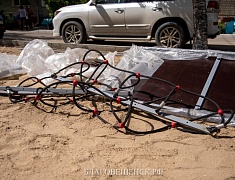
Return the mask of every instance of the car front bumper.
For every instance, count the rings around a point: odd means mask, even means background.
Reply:
[[[53,20],[53,28],[54,26],[53,32],[53,36],[56,37],[62,36],[60,34],[60,24],[59,19],[56,19],[56,16]]]

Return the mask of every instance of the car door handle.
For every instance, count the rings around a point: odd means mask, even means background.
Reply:
[[[162,11],[162,8],[157,7],[153,7],[152,10],[155,11]]]
[[[120,8],[116,9],[113,11],[119,14],[123,13],[125,11],[122,9],[118,9]]]

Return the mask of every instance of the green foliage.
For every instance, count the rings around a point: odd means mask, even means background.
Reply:
[[[80,4],[88,2],[88,0],[44,0],[44,1],[49,12],[49,14],[52,18],[54,16],[54,12],[60,8],[66,6],[71,5]]]
[[[218,25],[221,32],[219,33],[224,34],[225,34],[226,28],[226,23],[220,22],[219,21]]]

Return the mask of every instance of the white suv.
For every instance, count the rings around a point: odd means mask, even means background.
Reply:
[[[181,47],[193,37],[193,11],[192,0],[157,0],[153,1],[145,0],[90,0],[89,3],[69,6],[61,8],[55,12],[55,16],[53,19],[53,36],[62,36],[65,43],[85,43],[87,39],[98,40],[133,40],[148,41],[155,39],[157,45],[167,47]],[[215,38],[219,31],[218,24],[219,1],[211,1],[207,0],[208,33],[208,37]]]

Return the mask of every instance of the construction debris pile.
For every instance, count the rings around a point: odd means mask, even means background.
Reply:
[[[206,52],[208,53],[191,51],[186,55],[184,50],[176,50],[159,49],[159,51],[154,51],[147,48],[139,48],[134,46],[124,54],[120,62],[115,67],[114,58],[116,52],[103,55],[100,51],[94,50],[74,49],[76,50],[67,49],[65,53],[55,53],[44,41],[38,40],[34,40],[26,46],[16,61],[17,64],[21,65],[24,71],[28,73],[29,77],[15,86],[4,86],[0,87],[0,95],[9,97],[10,101],[14,103],[23,102],[30,102],[36,106],[43,105],[51,108],[51,111],[55,111],[59,107],[68,104],[73,104],[78,108],[84,112],[91,113],[105,123],[119,130],[124,128],[127,133],[140,134],[145,134],[154,133],[172,128],[176,128],[187,132],[208,134],[212,135],[219,132],[221,128],[229,126],[234,126],[234,115],[233,108],[229,109],[224,109],[215,101],[204,94],[196,93],[170,81],[160,77],[153,76],[165,61],[166,57],[170,60],[176,59],[187,60],[191,57],[191,60],[209,56],[217,56],[217,52]],[[131,128],[132,113],[137,111],[143,112],[151,116],[151,118],[164,124],[164,126],[159,128],[153,127],[149,130],[143,131],[139,131]],[[174,99],[175,96],[183,96],[186,95],[199,98],[203,103],[198,103],[194,106],[200,106],[200,108],[195,108],[185,102],[179,101]],[[104,111],[112,112],[118,123],[112,124],[101,115]],[[100,109],[94,104],[101,99],[105,99],[110,108],[108,110]],[[144,83],[150,81],[160,89],[153,88],[148,92],[140,88]],[[86,107],[82,102],[86,100],[92,101],[94,106]],[[206,101],[213,108],[203,109],[202,105]],[[218,57],[220,58],[224,57],[234,59],[229,54],[224,53]],[[160,95],[153,94],[162,88],[164,93]],[[119,116],[117,112],[124,112],[126,116]],[[141,94],[150,97],[149,99],[141,98]],[[210,121],[210,124],[201,124],[206,121]],[[177,107],[177,104],[183,105],[185,107]],[[119,104],[119,106],[114,105]]]

